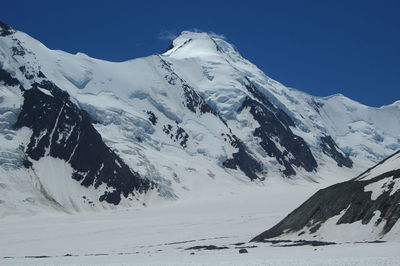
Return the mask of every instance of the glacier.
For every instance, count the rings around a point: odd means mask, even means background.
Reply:
[[[70,164],[74,162],[71,178],[74,185],[70,190],[81,191],[83,186],[89,189],[72,198],[68,207],[56,200],[55,202],[67,211],[113,208],[117,205],[129,206],[167,200],[184,199],[208,192],[211,186],[219,193],[230,193],[236,185],[263,186],[266,180],[273,178],[288,178],[294,181],[302,179],[316,182],[338,172],[350,177],[381,160],[400,148],[399,102],[377,108],[365,106],[341,95],[315,97],[285,86],[267,76],[253,64],[241,56],[234,46],[218,36],[206,33],[183,31],[172,43],[166,52],[123,62],[110,62],[93,58],[81,53],[73,54],[51,49],[24,33],[2,24],[0,42],[1,74],[1,110],[2,132],[1,169],[4,173],[1,183],[7,184],[8,189],[20,189],[21,184],[8,177],[21,174],[25,186],[40,189],[31,177],[45,183],[49,180],[35,165],[43,160],[50,162],[60,159]],[[87,127],[101,138],[95,143],[102,143],[115,157],[102,165],[100,161],[95,165],[80,161],[96,153],[96,148],[83,156],[73,154],[74,147],[80,147],[79,130]],[[138,181],[127,190],[120,189],[120,174],[110,177],[122,163]],[[70,111],[61,111],[61,105],[37,115],[32,115],[33,110],[44,108],[43,102],[37,105],[33,104],[40,97],[51,105],[65,98]],[[9,206],[19,205],[22,209],[30,209],[31,205],[20,198],[12,199]],[[35,121],[44,115],[57,126],[42,127]],[[29,94],[35,95],[28,111],[23,108]],[[59,137],[48,145],[46,138],[55,134]],[[59,112],[62,123],[58,124],[53,112]],[[46,195],[55,193],[51,185]],[[83,154],[88,147],[77,149]],[[77,121],[83,117],[87,117],[84,123]],[[43,144],[43,152],[35,148]],[[110,170],[98,172],[103,167]]]

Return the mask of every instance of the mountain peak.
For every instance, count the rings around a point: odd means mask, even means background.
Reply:
[[[0,172],[10,164],[17,169],[21,165],[32,168],[17,180],[29,180],[33,170],[46,191],[59,195],[59,185],[46,171],[46,165],[54,165],[66,170],[60,181],[69,180],[73,201],[71,205],[67,191],[55,201],[71,210],[76,206],[83,209],[95,207],[81,196],[102,208],[103,201],[131,205],[130,201],[144,196],[147,186],[142,179],[156,183],[162,197],[185,197],[210,177],[221,184],[239,181],[262,179],[270,177],[319,178],[324,171],[352,172],[379,160],[400,147],[398,137],[400,129],[399,109],[374,109],[354,104],[342,96],[332,100],[317,98],[294,91],[269,78],[253,64],[244,58],[222,37],[211,33],[184,31],[173,42],[170,49],[162,55],[145,57],[120,63],[115,63],[48,49],[43,44],[20,31],[15,31],[6,24],[1,24],[1,33],[10,35],[0,38],[0,118]],[[18,191],[22,182],[13,183],[14,169],[8,175],[0,175],[0,182]],[[31,129],[31,135],[15,131],[13,124],[19,119],[20,130]],[[84,143],[80,136],[90,136],[94,142]],[[348,168],[354,159],[354,169]],[[89,156],[90,160],[81,159]]]
[[[198,57],[219,56],[223,53],[237,52],[234,46],[225,41],[223,36],[208,32],[182,31],[178,37],[173,41],[169,48],[164,54],[176,58],[187,58]]]
[[[164,55],[170,55],[176,57],[196,57],[200,56],[216,54],[218,52],[215,42],[208,33],[204,32],[200,32],[182,31],[178,37],[174,39],[171,45],[169,50],[164,53]]]

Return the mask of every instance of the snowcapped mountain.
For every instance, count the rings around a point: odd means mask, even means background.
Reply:
[[[400,232],[400,225],[398,221],[400,217],[400,152],[397,152],[352,180],[334,185],[319,191],[275,226],[254,238],[252,241],[291,240],[338,242],[373,241],[384,239],[398,239]]]
[[[238,189],[238,185],[262,185],[264,179],[278,177],[315,180],[329,173],[344,173],[351,175],[374,164],[400,148],[400,102],[378,108],[367,107],[340,95],[323,98],[314,97],[283,85],[266,76],[260,69],[242,57],[234,47],[221,38],[205,33],[184,32],[170,45],[165,53],[118,63],[95,59],[80,53],[74,55],[50,49],[31,37],[0,22],[0,191],[0,216],[13,213],[17,210],[35,211],[40,208],[57,208],[66,211],[76,211],[112,207],[116,205],[136,206],[157,200],[193,197],[207,193],[223,193]]]

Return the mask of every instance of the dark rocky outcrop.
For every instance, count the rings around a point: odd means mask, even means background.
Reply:
[[[241,170],[252,180],[260,178],[258,174],[263,170],[262,166],[254,157],[250,155],[246,148],[245,144],[241,141],[234,135],[226,135],[230,142],[233,147],[238,149],[238,152],[233,153],[232,158],[228,159],[223,162],[223,166],[232,169],[237,169],[237,166]]]
[[[157,123],[158,118],[157,117],[153,112],[149,111],[147,111],[149,121],[153,124],[151,125],[156,125]]]
[[[348,156],[343,153],[332,138],[332,137],[328,136],[324,136],[320,138],[320,145],[321,147],[323,152],[332,158],[336,161],[338,166],[340,167],[344,166],[350,168],[354,165],[352,161]]]
[[[317,163],[310,149],[305,141],[300,137],[294,134],[290,128],[290,126],[294,126],[293,122],[290,118],[284,111],[273,106],[266,98],[262,98],[262,103],[251,98],[247,97],[238,111],[240,112],[244,109],[248,108],[255,120],[259,123],[260,127],[256,128],[253,134],[261,139],[260,145],[270,157],[275,157],[279,163],[285,167],[283,173],[287,176],[291,176],[297,174],[292,166],[301,167],[310,172],[316,170],[317,166]],[[277,145],[278,144],[284,148],[284,150],[280,150]]]
[[[257,241],[261,242],[269,239],[278,238],[291,233],[296,234],[300,238],[307,230],[312,234],[316,233],[325,221],[344,212],[339,219],[336,224],[350,224],[359,221],[363,224],[368,224],[374,216],[376,211],[380,211],[380,215],[374,226],[383,224],[382,236],[389,232],[400,217],[400,190],[392,191],[395,180],[400,178],[400,170],[393,170],[382,174],[373,178],[364,180],[362,179],[358,180],[354,179],[349,181],[337,184],[321,190],[316,193],[310,198],[275,226],[252,239],[251,241]],[[372,192],[364,189],[368,185],[377,183],[383,180],[385,180],[385,185],[386,189],[375,199],[371,199]]]
[[[86,187],[92,186],[97,188],[104,183],[109,189],[98,200],[118,205],[122,196],[126,197],[137,192],[142,192],[151,188],[153,184],[139,176],[139,174],[130,169],[103,141],[101,136],[93,126],[90,116],[70,101],[68,93],[60,89],[49,81],[44,81],[39,84],[35,82],[31,89],[24,91],[24,102],[15,126],[19,128],[24,126],[30,128],[33,133],[25,152],[28,158],[32,161],[38,160],[46,155],[68,161],[74,170],[73,178]]]
[[[185,130],[177,124],[176,127],[173,126],[169,124],[163,126],[163,132],[168,135],[169,135],[171,139],[175,142],[179,143],[180,146],[184,148],[188,147],[187,146],[187,142],[189,138],[189,136]]]
[[[0,84],[8,86],[15,86],[20,85],[20,82],[15,78],[11,76],[11,74],[0,67]]]
[[[198,245],[200,246],[195,246],[184,249],[187,250],[215,250],[228,249],[228,247],[223,246],[207,245]]]
[[[13,34],[15,31],[12,27],[5,23],[1,21],[0,22],[0,36],[7,36]]]

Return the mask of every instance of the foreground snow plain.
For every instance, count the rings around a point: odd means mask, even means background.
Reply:
[[[263,187],[243,185],[243,187],[229,190],[213,197],[206,193],[202,196],[184,201],[154,202],[150,209],[145,207],[126,209],[118,209],[99,212],[85,212],[72,215],[57,212],[51,213],[39,213],[33,216],[9,216],[0,220],[0,265],[399,265],[400,257],[400,242],[370,243],[343,243],[335,245],[312,247],[313,246],[279,247],[271,244],[247,243],[252,237],[275,224],[320,188],[330,185],[335,179],[319,180],[318,184],[305,181],[292,182],[272,177]],[[228,248],[219,250],[185,250],[190,247],[211,245]],[[248,254],[238,254],[239,247],[247,247]],[[246,242],[240,246],[235,244]]]

